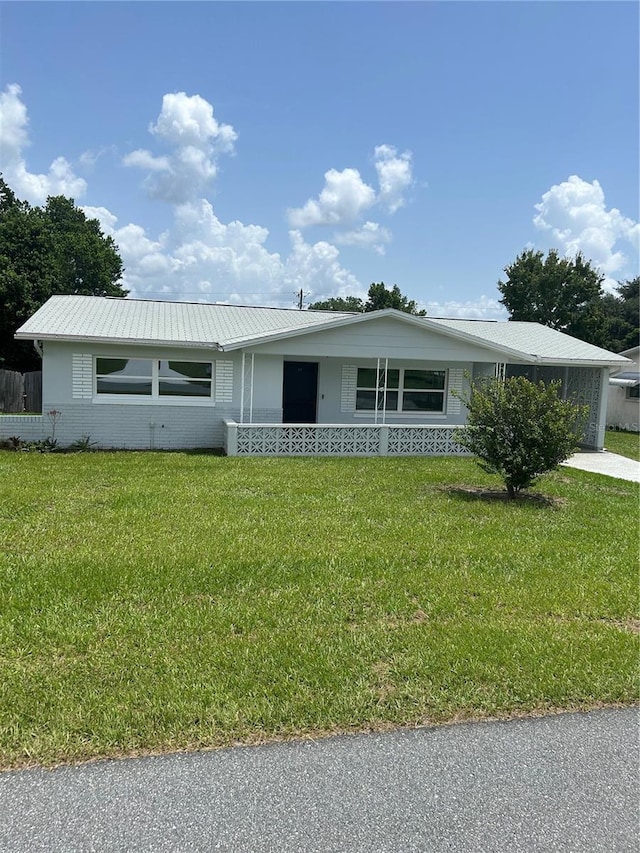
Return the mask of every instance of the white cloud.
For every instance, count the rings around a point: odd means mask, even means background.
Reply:
[[[419,303],[419,308],[426,308],[427,316],[454,319],[497,320],[508,320],[508,313],[497,299],[482,295],[479,299],[465,302],[452,300],[443,302],[432,301]]]
[[[315,301],[335,296],[345,296],[349,295],[364,296],[365,292],[357,278],[339,264],[339,250],[331,244],[323,241],[312,244],[306,243],[298,230],[288,232],[293,246],[285,265],[283,283],[284,289],[289,288],[294,292],[302,289]]]
[[[328,170],[325,174],[325,185],[317,200],[309,199],[302,208],[295,208],[288,211],[289,224],[297,229],[315,225],[341,225],[356,220],[363,212],[375,203],[375,191],[363,181],[358,170],[349,167],[340,172],[335,169]]]
[[[542,201],[534,206],[537,211],[533,221],[537,228],[551,232],[559,248],[568,255],[574,255],[580,252],[602,270],[606,277],[605,288],[612,289],[616,284],[614,276],[622,278],[631,273],[638,263],[638,241],[640,237],[640,225],[622,214],[617,208],[606,209],[604,192],[597,179],[590,183],[573,174],[567,181],[551,187],[542,197]]]
[[[394,146],[383,144],[374,149],[374,161],[380,189],[378,193],[362,179],[360,172],[352,167],[341,170],[331,169],[324,174],[325,184],[318,197],[309,199],[302,207],[289,209],[287,213],[289,224],[295,229],[303,229],[311,226],[330,225],[340,228],[355,225],[353,229],[335,233],[334,240],[341,244],[373,249],[384,255],[384,244],[391,240],[391,232],[378,224],[369,221],[359,224],[365,212],[376,205],[389,214],[393,214],[406,203],[404,194],[413,184],[411,152],[399,154]]]
[[[326,242],[307,244],[298,231],[290,233],[292,249],[285,261],[276,253],[269,252],[265,245],[269,234],[266,228],[237,221],[225,224],[218,219],[210,203],[202,199],[175,207],[173,225],[155,240],[142,228],[132,223],[118,228],[116,216],[104,207],[83,207],[85,214],[100,221],[104,233],[112,236],[119,248],[125,269],[123,286],[130,290],[132,297],[141,297],[233,302],[246,304],[293,305],[295,292],[301,288],[318,299],[336,295],[361,294],[362,288],[357,278],[339,264],[339,249]]]
[[[393,214],[406,203],[404,196],[405,192],[413,185],[412,164],[412,155],[408,151],[398,155],[396,148],[387,144],[375,147],[375,163],[380,189],[377,201],[383,207]]]
[[[166,157],[155,157],[149,151],[142,149],[138,149],[123,157],[123,165],[139,167],[151,171],[170,171],[170,160]]]
[[[376,222],[366,221],[361,228],[345,232],[340,232],[334,235],[334,241],[341,245],[351,245],[363,248],[371,248],[381,255],[385,254],[385,249],[384,244],[391,241],[392,235],[390,230]]]
[[[142,168],[150,173],[145,180],[145,188],[150,196],[176,204],[194,200],[217,175],[219,155],[223,153],[231,154],[238,135],[231,125],[219,123],[214,117],[212,105],[199,95],[188,96],[185,92],[164,95],[161,111],[155,124],[150,125],[149,130],[162,143],[171,149],[170,155],[157,156],[145,149],[137,149],[123,158],[124,165]]]
[[[22,91],[20,86],[11,83],[0,95],[0,168],[6,181],[12,188],[19,198],[25,199],[34,204],[42,204],[49,195],[65,195],[77,198],[85,194],[87,183],[75,174],[71,165],[64,157],[58,157],[51,164],[46,174],[29,173],[23,151],[29,144],[28,129],[29,120],[26,107],[21,98]]]

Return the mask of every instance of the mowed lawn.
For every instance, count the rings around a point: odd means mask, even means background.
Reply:
[[[487,498],[478,490],[500,486],[469,459],[229,459],[206,454],[140,453],[39,454],[0,452],[0,766],[6,767],[150,751],[205,747],[309,734],[629,702],[637,697],[638,560],[637,485],[564,468],[543,479],[537,492],[552,499],[511,502]]]
[[[609,451],[615,453],[640,461],[640,435],[636,433],[612,430],[608,430],[605,435],[605,448]]]

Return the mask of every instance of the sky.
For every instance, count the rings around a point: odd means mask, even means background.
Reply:
[[[301,289],[305,304],[332,296],[365,296],[371,282],[395,284],[431,316],[505,319],[496,284],[523,249],[583,254],[604,274],[606,290],[639,272],[639,5],[634,2],[526,2],[263,2],[0,2],[0,171],[18,197],[38,206],[57,193],[72,197],[117,242],[125,267],[123,285],[139,298],[294,307]]]

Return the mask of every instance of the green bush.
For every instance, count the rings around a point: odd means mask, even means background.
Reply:
[[[476,456],[481,467],[489,473],[497,474],[504,480],[510,500],[515,498],[520,491],[529,487],[538,476],[554,469],[575,451],[580,441],[588,408],[561,399],[559,395],[560,383],[535,384],[523,377],[515,377],[504,380],[485,377],[473,383],[469,398],[463,400],[469,411],[467,429],[459,431],[456,440]]]

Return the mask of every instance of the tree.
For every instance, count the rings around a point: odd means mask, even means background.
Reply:
[[[607,325],[602,304],[602,284],[604,277],[579,252],[574,259],[561,258],[557,250],[551,249],[545,260],[541,251],[524,250],[512,264],[506,267],[507,281],[498,281],[498,289],[502,295],[500,301],[510,313],[509,320],[537,322],[602,347],[605,343]]]
[[[391,308],[419,316],[426,316],[426,310],[418,310],[416,302],[403,295],[396,284],[390,289],[381,282],[371,284],[368,291],[368,298],[366,302],[355,296],[341,297],[333,297],[327,300],[314,303],[309,306],[310,310],[345,311],[349,312],[362,313]]]
[[[23,371],[38,368],[39,360],[31,344],[13,341],[14,332],[53,294],[79,294],[124,297],[128,293],[119,285],[123,271],[122,262],[113,239],[104,235],[97,220],[88,219],[72,200],[62,196],[48,197],[45,207],[33,207],[25,201],[20,201],[0,176],[0,366]]]
[[[410,300],[402,294],[398,286],[394,285],[392,289],[387,289],[382,281],[381,283],[372,283],[368,292],[368,299],[364,307],[364,311],[367,312],[391,308],[408,313],[420,316],[426,316],[426,310],[418,310],[417,304],[414,300]]]
[[[458,431],[456,441],[477,456],[480,466],[489,473],[498,474],[505,483],[509,499],[514,499],[522,490],[527,488],[542,474],[552,470],[573,453],[578,445],[587,415],[587,408],[561,399],[558,394],[560,383],[535,384],[523,377],[513,377],[504,381],[491,377],[485,377],[473,383],[469,398],[463,400],[469,411],[466,428]]]
[[[362,299],[354,296],[348,296],[346,297],[332,297],[326,300],[314,303],[309,306],[309,310],[321,310],[341,312],[360,313],[364,312],[364,304]]]
[[[640,302],[639,298],[640,282],[640,276],[631,280],[619,283],[615,294],[605,294],[602,301],[604,313],[607,325],[605,348],[616,353],[624,351],[640,345]]]

